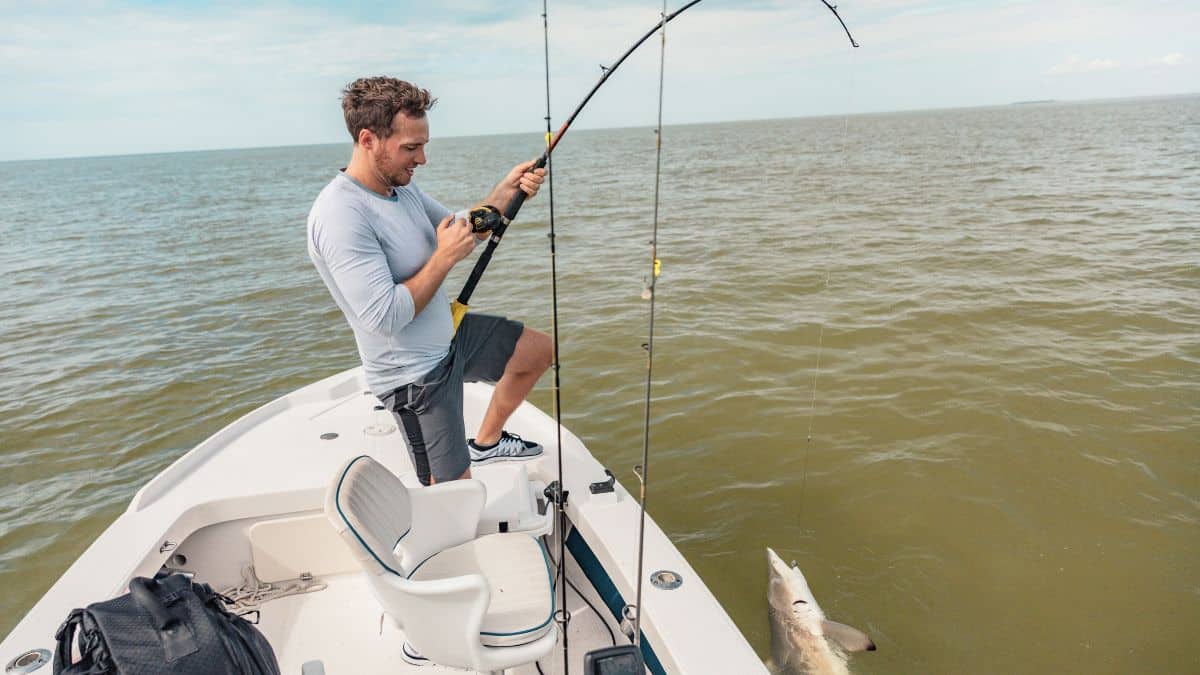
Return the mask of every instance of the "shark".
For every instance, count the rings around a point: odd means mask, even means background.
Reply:
[[[846,652],[874,651],[877,647],[866,634],[855,628],[827,619],[818,604],[803,574],[794,561],[788,566],[771,548],[767,548],[769,576],[768,597],[771,631],[771,661],[767,663],[771,672],[783,675],[848,675]]]

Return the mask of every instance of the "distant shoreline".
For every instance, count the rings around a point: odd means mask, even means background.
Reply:
[[[1185,92],[1142,96],[1087,99],[1045,99],[965,106],[918,108],[878,111],[866,110],[853,112],[806,115],[795,117],[787,117],[684,122],[667,124],[667,128],[688,126],[730,124],[800,119],[841,118],[868,116],[993,109],[1015,105],[1045,104],[1049,103],[1078,104],[1112,103],[1199,97],[1200,92]],[[35,157],[0,159],[0,166],[20,163],[70,160],[101,159],[194,153],[282,149],[343,144],[349,150],[350,140],[243,147],[193,148],[113,154],[109,153],[59,157]],[[525,135],[540,139],[543,132],[535,130],[498,132],[482,134],[458,134],[442,136],[438,138],[479,138],[483,137]],[[624,127],[580,127],[578,131],[613,131],[625,129],[653,128],[647,125],[635,125]]]

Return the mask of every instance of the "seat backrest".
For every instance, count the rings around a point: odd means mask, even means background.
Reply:
[[[348,460],[336,474],[326,493],[325,514],[334,528],[345,541],[366,572],[377,574],[388,572],[405,577],[405,572],[393,551],[398,543],[411,529],[412,509],[407,487],[389,470],[369,456],[364,455]]]

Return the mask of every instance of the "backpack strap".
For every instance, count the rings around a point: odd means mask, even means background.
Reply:
[[[53,666],[53,672],[68,675],[79,672],[86,658],[77,665],[73,663],[72,648],[77,631],[82,621],[83,609],[77,608],[71,611],[68,616],[56,631],[55,636],[57,643],[54,655]]]
[[[162,645],[167,662],[171,663],[183,657],[198,651],[199,647],[193,630],[186,621],[186,615],[180,617],[168,610],[167,603],[160,595],[169,593],[171,589],[165,585],[144,577],[135,577],[129,584],[130,595],[137,606],[150,615],[152,624]]]

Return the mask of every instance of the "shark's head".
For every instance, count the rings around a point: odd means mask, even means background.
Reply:
[[[800,569],[794,564],[786,564],[769,546],[767,552],[769,575],[769,604],[776,613],[791,615],[799,619],[811,618],[817,620],[823,618],[823,614],[816,601]]]
[[[837,674],[848,674],[843,651],[854,652],[875,649],[875,645],[866,634],[859,630],[827,619],[815,599],[803,574],[795,563],[787,564],[771,549],[767,548],[769,578],[768,589],[769,613],[771,629],[772,662],[779,672],[795,672]]]

